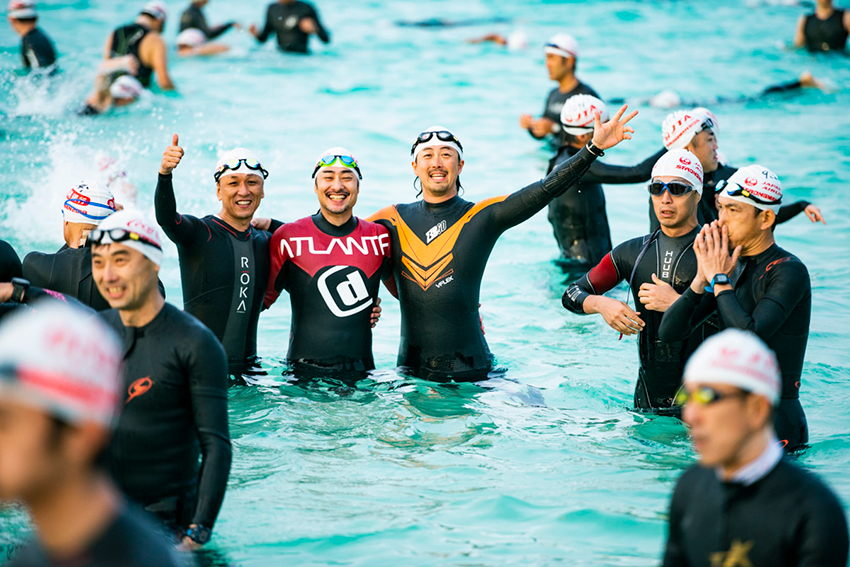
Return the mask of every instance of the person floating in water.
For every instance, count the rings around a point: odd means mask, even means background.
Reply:
[[[122,107],[137,102],[144,92],[144,87],[134,75],[138,69],[138,61],[133,55],[127,56],[112,58],[103,62],[98,70],[93,91],[86,100],[85,106],[79,111],[79,115],[96,115],[101,114],[113,107]]]
[[[9,3],[7,16],[12,29],[22,38],[21,51],[23,65],[26,72],[35,71],[50,73],[55,71],[57,57],[53,43],[43,30],[37,26],[38,15],[35,9],[35,0],[11,0]]]
[[[330,34],[321,23],[317,12],[311,4],[298,0],[280,0],[269,5],[265,24],[261,31],[255,24],[250,26],[249,31],[260,43],[264,43],[272,34],[276,34],[279,48],[284,52],[299,53],[305,54],[309,53],[308,41],[310,36],[315,35],[326,44],[330,42]]]
[[[815,12],[803,16],[799,19],[794,40],[795,47],[804,47],[811,52],[823,52],[834,51],[845,52],[847,40],[850,33],[850,11],[836,8],[831,0],[816,0]]]

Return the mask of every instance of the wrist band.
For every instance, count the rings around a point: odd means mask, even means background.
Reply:
[[[589,141],[586,147],[588,151],[592,154],[597,157],[601,157],[605,154],[604,153],[603,151],[593,144],[592,140],[590,141]]]

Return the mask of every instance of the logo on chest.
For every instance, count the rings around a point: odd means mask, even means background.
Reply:
[[[356,314],[370,307],[373,301],[369,293],[366,282],[361,271],[357,268],[352,266],[333,266],[324,272],[319,278],[317,284],[320,295],[331,312],[336,316],[342,318]]]
[[[446,230],[447,226],[447,222],[444,220],[439,223],[430,229],[426,233],[426,244],[430,243],[430,242],[436,238]]]

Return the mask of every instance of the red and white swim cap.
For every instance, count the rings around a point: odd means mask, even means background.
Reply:
[[[775,214],[781,206],[782,191],[781,184],[777,176],[770,170],[757,164],[753,164],[739,169],[729,178],[719,194],[727,198],[764,210],[772,210]]]
[[[717,121],[710,112],[702,108],[691,110],[677,110],[666,117],[662,125],[663,144],[668,150],[685,148],[699,132],[705,129],[713,129]]]
[[[102,222],[98,228],[105,233],[101,244],[109,244],[116,243],[133,249],[141,253],[157,265],[161,265],[163,256],[162,241],[156,224],[150,221],[147,217],[137,210],[130,210],[126,209],[115,213]],[[114,242],[107,232],[113,229],[122,229],[128,232],[143,237],[138,239],[133,238]]]
[[[594,96],[583,94],[579,94],[571,97],[565,102],[560,115],[560,119],[565,132],[575,135],[580,135],[593,132],[595,115],[597,111],[601,115],[600,120],[605,123],[609,117],[606,106],[603,101]]]
[[[651,174],[652,178],[668,176],[673,176],[682,178],[692,185],[701,196],[703,189],[704,173],[700,161],[694,154],[687,150],[683,149],[676,149],[667,152],[657,161],[653,167]]]

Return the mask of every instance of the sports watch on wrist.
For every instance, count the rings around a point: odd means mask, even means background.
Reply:
[[[23,303],[26,291],[30,288],[30,282],[25,279],[16,277],[12,278],[11,282],[13,286],[13,290],[10,300],[17,303]]]
[[[730,279],[728,275],[724,273],[719,273],[714,276],[711,281],[709,285],[705,288],[709,293],[714,293],[714,288],[716,284],[725,285],[730,285],[731,283]]]
[[[185,535],[197,544],[202,545],[206,544],[211,539],[211,528],[200,525],[195,526],[190,526],[186,531]]]

